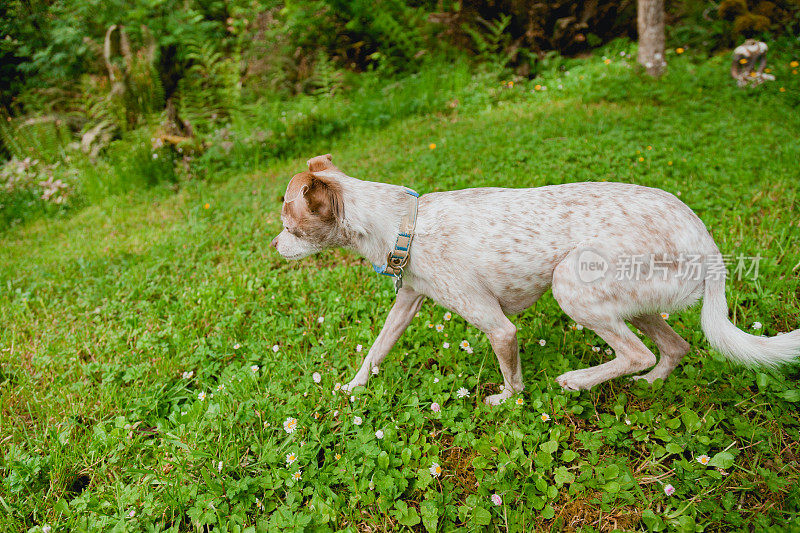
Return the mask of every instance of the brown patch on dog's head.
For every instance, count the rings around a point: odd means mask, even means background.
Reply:
[[[326,154],[324,155],[316,156],[308,160],[307,163],[310,172],[321,172],[330,169],[338,171],[338,168],[332,164],[332,154]]]
[[[287,188],[282,213],[287,230],[299,237],[307,239],[324,246],[335,244],[339,228],[339,222],[344,218],[344,208],[341,184],[332,179],[320,177],[310,172],[304,172],[294,175]]]

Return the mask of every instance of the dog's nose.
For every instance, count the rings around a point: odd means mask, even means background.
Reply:
[[[277,249],[278,240],[278,236],[277,236],[271,241],[270,246]]]

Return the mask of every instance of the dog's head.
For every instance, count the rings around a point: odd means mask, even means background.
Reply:
[[[280,234],[272,240],[271,244],[285,259],[294,260],[302,258],[327,248],[341,245],[341,224],[344,214],[344,210],[341,185],[334,179],[316,174],[328,170],[338,170],[332,163],[330,154],[312,158],[307,162],[309,171],[296,174],[289,182],[284,198],[281,216],[284,228]]]

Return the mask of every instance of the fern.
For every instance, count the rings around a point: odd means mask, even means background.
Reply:
[[[472,39],[480,59],[490,64],[495,70],[500,71],[505,69],[515,55],[509,50],[510,36],[506,31],[513,20],[511,15],[500,14],[499,19],[490,22],[478,17],[478,22],[487,30],[483,32],[466,24],[461,27]]]
[[[193,42],[188,45],[187,57],[192,63],[186,75],[179,83],[179,100],[182,116],[191,123],[196,132],[207,133],[219,122],[231,116],[241,105],[241,84],[239,68],[239,50],[235,51],[231,57],[225,57],[210,43],[199,43]]]

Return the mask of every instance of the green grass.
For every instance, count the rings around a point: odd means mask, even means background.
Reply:
[[[519,329],[526,388],[522,406],[512,402],[491,410],[480,401],[503,381],[486,338],[458,317],[444,322],[442,308],[428,302],[367,387],[350,398],[332,389],[351,378],[380,328],[393,299],[392,284],[351,253],[333,250],[295,264],[283,261],[267,245],[279,228],[280,199],[288,179],[309,156],[331,151],[338,166],[355,177],[405,184],[422,192],[472,186],[532,186],[586,180],[630,181],[675,192],[704,219],[725,254],[763,256],[757,281],[733,279],[728,286],[732,316],[741,328],[761,321],[768,336],[800,326],[798,183],[800,77],[779,66],[779,81],[751,93],[731,87],[722,58],[697,65],[672,56],[669,76],[659,82],[642,79],[615,55],[610,66],[597,59],[569,62],[570,74],[507,87],[476,81],[468,94],[442,89],[441,107],[426,115],[345,130],[341,135],[306,139],[304,156],[268,164],[254,155],[213,182],[187,181],[176,194],[161,188],[108,198],[66,219],[36,221],[3,234],[0,249],[0,465],[0,528],[4,531],[81,530],[364,530],[484,528],[506,530],[784,530],[800,518],[800,392],[796,368],[777,375],[732,366],[707,347],[696,308],[668,318],[694,349],[667,382],[649,386],[620,379],[583,393],[563,393],[553,381],[561,372],[602,362],[605,346],[590,330],[576,331],[549,294],[514,321]],[[298,418],[299,430],[288,435],[282,427],[288,416]],[[471,356],[455,347],[464,338],[475,348]],[[440,479],[427,473],[434,461],[444,468]],[[713,467],[695,461],[702,453],[711,456]],[[455,397],[460,386],[471,390],[468,399]],[[287,468],[286,455],[292,451],[300,458]],[[500,507],[489,500],[495,492],[504,500]],[[445,324],[442,334],[427,324]],[[444,104],[461,95],[455,108]]]

